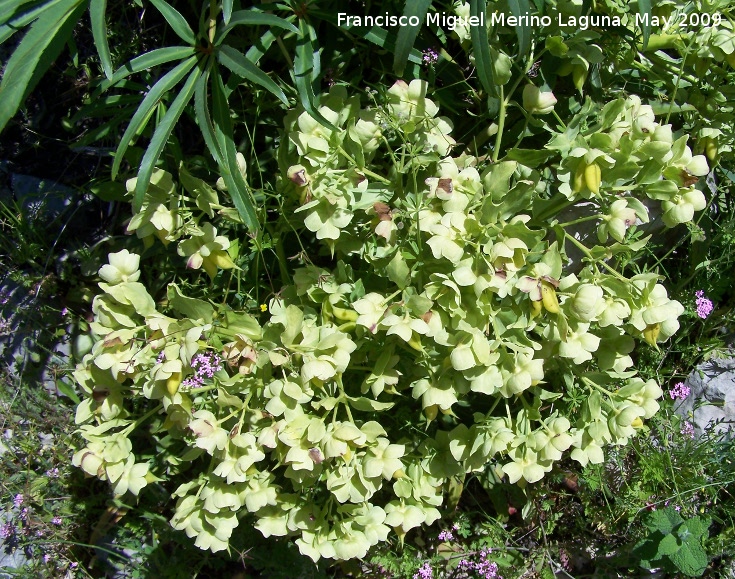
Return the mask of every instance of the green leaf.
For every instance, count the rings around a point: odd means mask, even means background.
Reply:
[[[403,73],[416,38],[420,31],[422,24],[425,20],[428,10],[431,5],[432,0],[406,0],[406,2],[403,14],[408,19],[415,16],[418,20],[419,24],[414,26],[410,25],[399,28],[396,44],[393,67],[396,75],[400,77]]]
[[[148,187],[155,165],[169,138],[174,126],[183,112],[184,109],[193,96],[197,81],[201,75],[201,69],[193,70],[183,87],[157,127],[141,162],[137,180],[133,203],[136,212],[140,211],[145,193]]]
[[[223,155],[216,138],[212,121],[208,108],[207,89],[211,67],[209,60],[205,65],[203,74],[199,78],[195,92],[195,114],[201,133],[210,152],[219,166],[224,164]]]
[[[149,0],[158,10],[163,16],[176,34],[185,42],[193,46],[196,44],[196,36],[184,17],[174,8],[164,0]]]
[[[74,387],[63,379],[59,379],[61,380],[57,380],[55,385],[57,390],[63,395],[69,398],[76,404],[80,404],[81,400],[76,393]]]
[[[90,5],[90,17],[94,42],[103,67],[104,73],[108,80],[111,80],[113,75],[111,58],[108,41],[107,28],[105,18],[107,0],[91,0]]]
[[[638,10],[642,17],[643,49],[645,51],[647,47],[651,32],[651,25],[650,23],[652,15],[652,6],[650,0],[638,0]]]
[[[531,31],[530,26],[518,24],[515,29],[519,45],[519,51],[518,56],[521,58],[527,55],[530,49]],[[508,4],[513,16],[518,18],[530,14],[530,5],[528,0],[508,0]],[[523,20],[518,21],[523,23]]]
[[[222,5],[223,17],[225,24],[229,23],[232,16],[233,6],[233,0],[223,0]]]
[[[2,44],[16,32],[22,29],[35,20],[44,12],[50,9],[54,6],[66,0],[50,0],[46,2],[36,2],[25,0],[17,1],[3,2],[0,12],[0,44]],[[23,6],[23,4],[31,4],[31,6]]]
[[[706,553],[698,541],[687,541],[682,544],[680,549],[670,556],[671,560],[684,575],[692,577],[700,577],[706,569],[708,564],[708,559]]]
[[[188,297],[183,295],[176,284],[170,283],[167,290],[167,295],[170,305],[179,313],[194,320],[202,320],[206,323],[211,323],[214,318],[215,311],[213,306],[207,302],[197,299]]]
[[[492,97],[496,94],[494,77],[493,64],[490,52],[486,26],[470,26],[470,32],[475,58],[475,62],[478,76],[481,83],[486,92]],[[486,13],[486,0],[470,0],[470,17],[474,16],[478,18]]]
[[[270,92],[288,106],[288,100],[279,86],[254,64],[247,59],[243,54],[230,46],[224,45],[217,52],[217,58],[220,63],[225,66],[233,72],[243,78],[260,85]]]
[[[85,5],[83,0],[65,0],[42,12],[13,53],[6,66],[0,86],[0,131],[2,131],[46,71],[62,51]]]
[[[96,90],[94,99],[101,93],[130,75],[145,70],[149,70],[161,64],[176,60],[181,60],[197,54],[193,47],[174,46],[154,50],[132,59],[116,71],[113,75],[111,79],[103,81]]]
[[[125,131],[117,148],[111,172],[112,178],[115,179],[126,150],[133,140],[135,135],[144,127],[165,93],[174,87],[197,63],[197,56],[192,56],[170,71],[151,88],[141,103]]]
[[[671,555],[680,549],[680,545],[677,541],[676,537],[672,533],[664,536],[659,543],[657,549],[657,554],[656,558],[659,558],[663,556],[667,556]]]
[[[219,46],[232,29],[239,25],[264,26],[269,28],[276,27],[299,34],[299,30],[291,23],[284,19],[274,15],[250,10],[241,10],[233,13],[229,23],[216,34],[214,42],[215,46]]]
[[[313,28],[304,19],[299,22],[301,35],[297,43],[294,65],[294,77],[301,104],[308,113],[321,124],[333,130],[338,130],[316,109],[317,101],[312,83],[316,76],[316,66],[315,51],[312,42],[311,37],[314,32]]]
[[[401,289],[405,288],[410,282],[410,271],[399,250],[387,266],[387,272],[389,279],[395,283]]]
[[[223,163],[219,166],[221,172],[229,193],[241,218],[251,232],[256,232],[259,225],[258,219],[249,189],[240,172],[236,159],[236,152],[229,106],[225,97],[223,81],[215,64],[212,80],[213,106],[213,119],[216,137],[222,156]]]
[[[350,406],[358,410],[367,412],[372,411],[378,411],[387,410],[393,407],[396,404],[392,402],[381,402],[365,397],[348,397]]]

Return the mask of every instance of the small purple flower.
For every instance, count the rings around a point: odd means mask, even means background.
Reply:
[[[447,530],[443,530],[439,533],[438,538],[438,540],[443,542],[450,541],[454,539],[454,537],[451,531]]]
[[[47,564],[49,563],[51,559],[51,555],[47,553],[43,556],[43,562]]]
[[[680,512],[681,510],[681,506],[677,505],[674,507],[675,511]]]
[[[13,503],[16,508],[18,508],[23,504],[24,500],[24,496],[21,494],[16,494],[13,500]]]
[[[78,567],[78,563],[76,562],[71,562],[69,566],[70,569],[76,569]]]
[[[62,521],[61,517],[57,516],[55,516],[51,521],[52,524],[58,526],[62,525]]]
[[[690,422],[686,421],[685,421],[681,429],[681,434],[689,438],[694,438],[695,434],[694,428],[692,424]]]
[[[191,362],[191,366],[195,371],[194,375],[189,377],[181,383],[183,387],[196,388],[203,386],[206,379],[211,379],[217,371],[221,369],[222,365],[222,361],[219,355],[213,352],[203,352],[195,355]]]
[[[28,508],[25,507],[21,510],[20,515],[20,516],[22,520],[26,520],[28,515]]]
[[[429,562],[423,564],[413,576],[413,579],[433,579],[433,570]]]
[[[59,469],[57,468],[52,468],[54,469],[47,470],[45,474],[50,478],[58,478],[59,476]]]
[[[713,309],[713,304],[705,295],[703,290],[698,290],[695,294],[696,298],[697,314],[701,319],[705,319],[712,313]]]
[[[680,399],[682,400],[686,398],[690,395],[691,391],[690,387],[686,386],[683,382],[679,382],[668,392],[672,400]]]
[[[438,53],[432,48],[427,48],[429,49],[424,50],[422,54],[423,54],[423,60],[424,64],[430,65],[436,63],[439,57]]]
[[[0,528],[0,538],[4,539],[8,539],[13,535],[15,531],[15,526],[10,522],[8,522]]]

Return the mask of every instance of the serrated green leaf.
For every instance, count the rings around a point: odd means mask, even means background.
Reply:
[[[212,76],[213,114],[213,122],[219,149],[222,153],[222,163],[219,167],[226,185],[240,216],[251,232],[256,232],[259,226],[258,218],[254,206],[250,191],[241,174],[237,163],[233,132],[229,106],[225,97],[223,83],[218,68],[215,63]]]
[[[407,17],[407,21],[413,17],[417,17],[419,24],[414,26],[410,25],[401,27],[398,32],[395,49],[393,66],[395,74],[399,76],[403,75],[405,67],[408,62],[409,55],[430,7],[432,0],[406,0],[403,16]]]
[[[217,47],[220,45],[231,30],[238,26],[243,25],[275,27],[299,34],[299,30],[291,23],[280,17],[270,14],[259,12],[252,10],[241,10],[233,13],[229,23],[216,33],[214,43]]]
[[[91,0],[89,10],[94,43],[98,53],[106,78],[111,81],[113,75],[111,57],[109,48],[106,22],[105,17],[107,0]]]
[[[687,541],[682,544],[680,549],[670,555],[670,559],[683,574],[690,577],[700,577],[706,569],[708,564],[708,560],[707,555],[702,546],[696,541]]]
[[[192,56],[170,71],[151,88],[141,103],[125,131],[117,148],[111,172],[113,180],[115,179],[126,150],[133,140],[135,135],[144,127],[165,93],[172,89],[197,63],[197,56]]]
[[[0,87],[0,131],[2,131],[46,71],[62,51],[85,5],[83,0],[67,0],[56,4],[41,13],[10,58],[5,69]]]
[[[193,46],[196,44],[196,36],[191,28],[182,14],[164,0],[149,0],[162,15],[177,35],[185,42]]]
[[[201,74],[202,70],[198,68],[191,72],[182,89],[174,100],[156,129],[140,165],[133,202],[134,208],[136,212],[140,211],[145,193],[147,189],[156,163],[168,140],[175,125],[186,106],[193,96],[197,81]]]
[[[486,26],[470,26],[470,32],[478,77],[484,89],[490,96],[494,96],[496,92],[494,77],[493,64],[490,52]],[[486,13],[486,0],[470,0],[470,15],[479,18]]]
[[[657,554],[656,558],[659,558],[663,556],[669,556],[678,551],[681,545],[678,542],[675,536],[671,534],[666,534],[661,540],[658,544],[657,550]]]
[[[519,58],[525,57],[528,53],[530,49],[531,31],[531,27],[520,23],[514,28],[518,39],[519,47]],[[514,17],[520,18],[529,14],[530,12],[530,5],[528,0],[508,0],[508,5]],[[525,20],[519,20],[519,22],[523,22]]]
[[[217,59],[223,65],[239,76],[261,86],[270,92],[285,104],[289,104],[287,98],[279,86],[272,80],[261,70],[246,58],[247,57],[230,46],[224,45],[217,52]]]

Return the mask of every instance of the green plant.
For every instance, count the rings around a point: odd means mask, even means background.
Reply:
[[[695,516],[684,520],[672,506],[649,513],[644,522],[649,531],[648,535],[635,546],[634,554],[640,558],[640,563],[643,568],[650,569],[661,567],[670,572],[679,572],[686,576],[697,577],[702,575],[709,562],[701,541],[707,537],[711,519]]]

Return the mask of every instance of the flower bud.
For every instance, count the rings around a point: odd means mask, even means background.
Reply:
[[[584,174],[584,180],[587,187],[593,194],[598,195],[601,182],[601,171],[600,167],[597,163],[593,163],[585,167]]]
[[[557,101],[554,95],[551,91],[542,91],[534,85],[528,84],[524,89],[522,97],[523,101],[523,106],[529,113],[542,115],[552,112]]]

